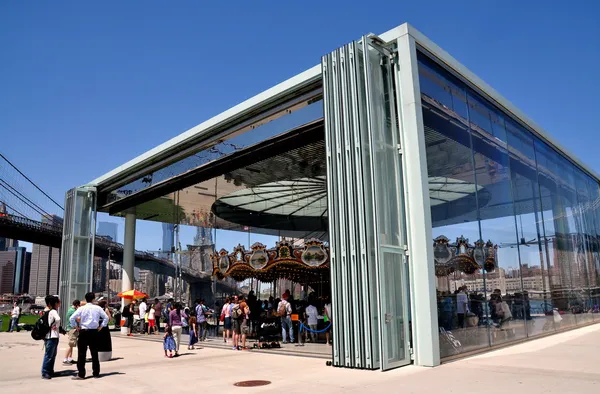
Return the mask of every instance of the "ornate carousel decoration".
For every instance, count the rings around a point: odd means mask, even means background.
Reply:
[[[289,279],[299,283],[316,283],[329,281],[329,255],[327,245],[317,239],[310,239],[300,246],[296,246],[287,240],[277,242],[276,247],[269,249],[264,245],[260,243],[253,244],[248,252],[242,245],[238,245],[231,254],[223,248],[218,254],[210,256],[213,263],[213,275],[220,279],[230,277],[237,281],[242,281],[249,278],[254,278],[264,282],[271,282],[277,279]]]
[[[489,241],[485,243],[483,240],[479,240],[472,245],[470,244],[468,239],[462,236],[457,238],[456,243],[450,243],[450,240],[444,236],[439,236],[434,241],[434,249],[435,271],[436,276],[441,277],[448,276],[456,271],[460,271],[468,275],[472,275],[482,268],[489,272],[493,272],[496,268],[498,246]]]

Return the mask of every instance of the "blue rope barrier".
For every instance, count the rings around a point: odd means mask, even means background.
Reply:
[[[312,330],[304,325],[301,321],[300,323],[300,327],[299,331],[301,332],[304,330],[305,330],[312,333],[323,333],[327,331],[328,331],[331,326],[331,323],[329,323],[329,325],[323,329],[321,330]]]

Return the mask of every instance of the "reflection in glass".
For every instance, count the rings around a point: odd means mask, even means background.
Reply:
[[[437,186],[430,188],[435,268],[437,285],[441,356],[446,357],[489,346],[549,333],[589,323],[600,318],[600,191],[595,180],[533,134],[424,55],[419,53],[419,71],[429,182]]]
[[[489,310],[489,319],[487,323],[490,328],[491,340],[492,345],[526,338],[524,297],[523,293],[519,254],[520,249],[511,247],[519,245],[514,214],[513,197],[508,155],[507,150],[474,129],[472,129],[473,146],[476,178],[477,184],[490,192],[492,196],[487,204],[479,204],[481,236],[483,240],[489,240],[493,243],[499,245],[496,264],[496,270],[487,274],[486,286],[489,294],[488,306]],[[502,130],[505,123],[502,119]],[[503,119],[498,114],[496,118]]]
[[[487,315],[485,283],[485,272],[477,267],[485,263],[481,251],[475,253],[474,242],[480,239],[476,202],[478,195],[486,202],[490,196],[486,190],[479,189],[475,182],[470,133],[468,127],[466,97],[464,88],[456,81],[438,70],[437,66],[421,57],[419,69],[427,154],[428,177],[436,186],[430,188],[430,199],[433,227],[437,287],[438,321],[440,328],[440,342],[441,356],[445,357],[489,346],[488,330],[485,322]],[[462,188],[456,189],[457,181],[461,182]]]
[[[546,262],[545,246],[542,239],[541,216],[534,147],[532,135],[511,121],[507,121],[506,125],[509,150],[511,177],[515,212],[517,223],[517,243],[506,246],[518,250],[521,265],[520,276],[523,286],[522,299],[528,335],[533,336],[553,331],[554,327],[549,283]]]
[[[587,185],[590,198],[589,211],[586,217],[590,219],[592,226],[590,235],[591,253],[592,262],[590,264],[591,271],[590,276],[590,286],[591,308],[593,319],[596,321],[600,319],[598,313],[600,306],[600,215],[600,192],[597,183],[591,177],[586,176]]]
[[[100,203],[109,203],[129,196],[139,191],[178,175],[260,142],[276,136],[294,128],[311,122],[323,117],[323,105],[322,100],[309,100],[298,108],[288,109],[271,120],[262,119],[240,130],[233,130],[230,134],[217,138],[213,138],[208,141],[196,152],[182,159],[142,177],[109,193],[106,202]]]

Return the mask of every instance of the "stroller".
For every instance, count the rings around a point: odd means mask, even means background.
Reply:
[[[257,332],[258,342],[254,344],[254,348],[268,349],[281,347],[279,340],[281,333],[281,325],[280,318],[276,317],[265,317],[260,320],[257,328]]]

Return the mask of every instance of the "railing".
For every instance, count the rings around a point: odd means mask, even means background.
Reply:
[[[62,235],[62,226],[57,226],[53,224],[36,221],[31,219],[5,213],[0,213],[0,222],[10,222],[11,224],[19,226],[38,231],[41,231],[55,233]]]

